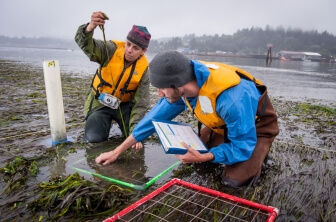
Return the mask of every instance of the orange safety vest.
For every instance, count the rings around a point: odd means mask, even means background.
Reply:
[[[193,112],[195,117],[202,123],[206,126],[210,128],[217,133],[224,136],[224,129],[225,123],[223,119],[217,114],[216,109],[216,104],[217,98],[223,91],[239,84],[242,78],[255,82],[256,85],[262,85],[262,82],[260,80],[256,79],[249,73],[236,67],[220,63],[214,62],[207,62],[199,61],[203,64],[209,68],[210,74],[208,78],[200,89],[195,107],[193,110],[188,101],[186,100],[188,108]]]
[[[106,92],[116,97],[122,101],[120,102],[125,102],[130,101],[131,97],[135,92],[141,79],[149,64],[147,58],[144,56],[142,56],[130,66],[125,69],[124,65],[124,61],[125,42],[119,41],[112,41],[116,44],[117,48],[115,52],[109,62],[106,66],[98,70],[93,79],[92,84],[92,88],[97,98],[100,93]],[[130,76],[132,72],[133,69],[133,74]],[[129,81],[129,77],[131,77]]]

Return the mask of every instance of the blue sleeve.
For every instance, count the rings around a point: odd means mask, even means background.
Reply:
[[[147,138],[152,134],[156,131],[155,130],[154,127],[152,123],[152,119],[172,120],[174,118],[183,111],[185,110],[185,105],[182,99],[181,99],[174,103],[170,103],[166,98],[161,98],[158,102],[144,117],[135,127],[132,132],[133,137],[139,142],[142,141]]]
[[[213,163],[222,163],[230,165],[235,163],[244,161],[250,158],[256,145],[257,139],[255,121],[257,107],[260,94],[252,82],[242,79],[240,84],[221,93],[217,100],[216,110],[219,116],[224,119],[228,129],[228,138],[231,142],[221,144],[217,147],[213,147],[210,151],[214,156]]]

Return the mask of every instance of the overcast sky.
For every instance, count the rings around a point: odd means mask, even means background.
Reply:
[[[223,34],[232,34],[240,29],[255,27],[265,28],[267,24],[274,29],[280,26],[287,28],[306,30],[316,30],[320,32],[327,31],[336,36],[336,0],[281,0],[277,1],[269,0],[141,0],[56,0],[0,0],[0,35],[11,37],[50,37],[73,38],[79,25],[89,22],[93,11],[104,11],[110,19],[105,26],[107,39],[124,39],[133,24],[146,26],[154,39],[165,37],[182,37],[186,34],[206,35]],[[101,31],[97,29],[94,37],[101,37]]]

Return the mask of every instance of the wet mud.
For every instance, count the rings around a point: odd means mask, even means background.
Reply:
[[[80,193],[82,198],[86,198],[93,205],[98,205],[97,199],[92,199],[91,194],[104,193],[101,197],[101,207],[86,207],[72,197],[77,193],[72,189],[72,195],[64,196],[60,199],[54,198],[54,205],[48,206],[41,196],[48,194],[47,190],[53,185],[64,191],[65,187],[60,187],[60,177],[53,175],[52,170],[43,170],[49,163],[65,161],[73,153],[86,152],[93,149],[96,145],[83,143],[82,138],[84,123],[84,116],[82,110],[88,88],[91,82],[91,77],[76,77],[69,73],[61,73],[66,126],[69,143],[51,147],[49,121],[42,68],[29,66],[16,62],[0,60],[0,95],[1,100],[0,113],[0,221],[100,221],[116,213],[160,185],[156,184],[146,191],[137,192],[105,182],[99,180],[93,181],[78,178],[76,173],[71,174],[67,181],[72,181],[75,177],[83,186],[76,191],[88,188],[87,193]],[[256,187],[246,187],[234,190],[220,185],[219,176],[223,167],[219,165],[209,163],[201,164],[181,165],[173,171],[171,177],[177,177],[190,182],[278,208],[280,212],[276,221],[335,221],[336,215],[336,146],[335,142],[336,122],[336,104],[312,100],[290,101],[283,97],[276,98],[271,95],[271,99],[279,117],[280,133],[273,145],[266,162],[266,166]],[[183,113],[176,121],[193,121],[189,113]],[[117,140],[104,142],[105,147],[122,141],[120,134],[116,132]],[[146,143],[152,146],[160,146],[156,138],[150,138]],[[155,90],[152,90],[151,106],[157,101]],[[72,207],[76,204],[83,207],[77,209]],[[148,169],[156,167],[146,163]],[[69,202],[64,202],[65,196]],[[135,155],[129,155],[132,159]]]

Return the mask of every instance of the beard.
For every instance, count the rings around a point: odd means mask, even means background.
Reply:
[[[175,97],[177,98],[173,97],[175,98],[167,98],[169,102],[169,103],[173,103],[177,102],[180,98],[181,97]]]
[[[170,97],[166,97],[169,102],[171,103],[175,103],[184,95],[181,95],[179,91],[176,89],[174,95],[173,95]]]

